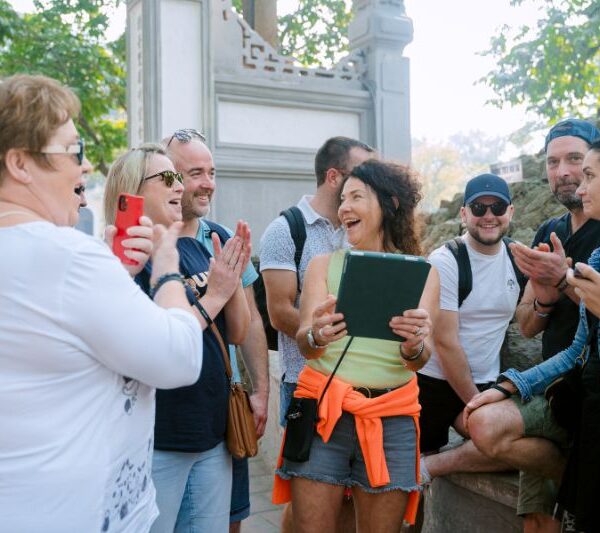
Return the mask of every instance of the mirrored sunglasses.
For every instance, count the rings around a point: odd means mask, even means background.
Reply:
[[[183,183],[183,175],[180,173],[166,170],[157,173],[148,177],[143,178],[142,182],[144,181],[158,177],[162,179],[167,187],[172,187],[176,179],[179,183]]]
[[[505,202],[499,201],[491,204],[486,204],[478,202],[471,202],[468,206],[474,216],[479,217],[484,216],[489,208],[494,216],[501,216],[505,214],[508,208],[508,204]]]
[[[206,142],[206,138],[204,134],[195,129],[191,128],[182,129],[176,130],[169,140],[166,146],[168,148],[171,143],[173,139],[177,139],[181,143],[188,143],[194,138],[199,138],[202,142]]]

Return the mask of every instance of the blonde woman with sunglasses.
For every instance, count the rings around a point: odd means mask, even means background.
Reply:
[[[157,492],[157,502],[160,514],[151,531],[224,531],[228,530],[232,472],[231,457],[224,444],[229,386],[226,376],[222,351],[212,330],[206,329],[213,321],[226,343],[242,344],[249,324],[250,315],[241,284],[241,274],[246,267],[251,254],[250,235],[246,222],[239,222],[234,236],[222,248],[218,236],[213,236],[215,260],[205,247],[192,237],[180,237],[177,243],[180,259],[180,269],[188,286],[188,302],[193,304],[199,327],[203,328],[203,368],[199,379],[191,386],[178,389],[157,391],[156,419],[152,476]],[[107,180],[104,202],[106,221],[113,222],[120,192],[144,196],[144,213],[155,223],[168,226],[181,220],[182,177],[174,168],[162,145],[146,144],[123,155],[112,165]],[[222,483],[195,482],[194,469],[209,464],[214,471],[221,473]],[[152,267],[149,263],[135,279],[144,291],[151,294],[150,282]]]

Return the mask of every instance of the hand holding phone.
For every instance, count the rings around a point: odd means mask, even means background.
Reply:
[[[117,206],[117,211],[115,220],[115,224],[117,231],[113,241],[113,253],[120,259],[122,263],[129,265],[138,265],[136,261],[129,258],[125,255],[125,249],[122,244],[124,240],[128,238],[127,229],[130,227],[139,225],[139,220],[143,214],[144,204],[144,197],[132,195],[125,193],[119,195]]]

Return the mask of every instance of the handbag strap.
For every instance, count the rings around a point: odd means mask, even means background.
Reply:
[[[209,327],[211,331],[215,337],[220,347],[225,367],[225,373],[228,380],[231,384],[233,374],[231,364],[229,357],[229,353],[222,336],[215,323],[210,321]],[[194,300],[194,305],[196,305],[198,301]]]
[[[355,337],[350,337],[341,354],[331,374],[330,375],[317,404],[317,411],[323,398],[332,380],[336,373],[352,342]]]
[[[212,321],[206,320],[206,318],[204,319],[208,324],[208,326],[217,340],[221,349],[221,353],[223,356],[223,363],[225,363],[225,375],[227,376],[227,380],[230,384],[233,376],[233,372],[231,369],[231,362],[229,359],[229,351],[226,346],[220,331],[216,324]],[[200,305],[200,302],[194,298],[193,304],[200,310],[200,314],[204,316],[206,312]]]
[[[225,344],[221,334],[216,325],[213,322],[209,327],[217,340],[220,346],[225,366],[225,372],[228,380],[231,382],[232,376],[233,375],[228,351]]]

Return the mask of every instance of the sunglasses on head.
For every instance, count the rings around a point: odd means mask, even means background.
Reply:
[[[157,173],[148,177],[143,178],[142,182],[153,178],[160,177],[164,182],[167,187],[172,187],[176,179],[179,183],[183,183],[183,177],[181,173],[175,172],[169,170],[165,170]]]
[[[83,139],[78,139],[76,144],[68,145],[53,145],[47,146],[38,153],[45,154],[71,154],[75,155],[79,165],[81,166],[83,161],[84,155],[84,148],[85,144]]]
[[[484,216],[489,208],[494,216],[501,216],[505,214],[508,208],[508,204],[502,201],[498,201],[491,204],[486,204],[479,202],[471,202],[468,206],[474,216],[479,217]]]
[[[206,142],[206,138],[204,134],[195,129],[191,128],[182,129],[176,130],[169,140],[166,146],[168,148],[171,143],[173,139],[177,139],[181,143],[188,143],[194,138],[199,138],[202,142]]]

